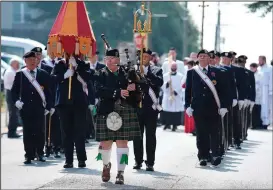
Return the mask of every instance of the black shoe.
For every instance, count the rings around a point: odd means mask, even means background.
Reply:
[[[12,134],[8,134],[8,138],[19,138],[23,135],[16,134],[18,133],[14,133]]]
[[[24,164],[31,164],[31,159],[29,158],[25,158]]]
[[[68,163],[66,162],[63,167],[64,168],[73,168],[73,163]]]
[[[85,168],[86,166],[86,165],[85,161],[79,161],[78,163],[78,167],[81,168]]]
[[[207,160],[201,159],[199,163],[200,166],[207,166]]]
[[[214,166],[218,166],[221,162],[221,157],[214,157],[211,162],[212,165]]]
[[[177,130],[177,126],[173,126],[172,131],[176,131]]]
[[[54,157],[55,158],[61,158],[60,152],[55,152]]]
[[[146,165],[146,171],[150,171],[153,172],[154,171],[154,167],[151,165]]]
[[[239,149],[240,151],[241,147],[240,145],[236,145],[235,147],[238,151]]]
[[[170,129],[170,126],[169,125],[165,125],[163,129],[163,130]]]
[[[135,166],[134,164],[133,169],[139,170],[140,168],[141,170],[142,164],[135,163]]]
[[[37,157],[37,161],[46,162],[46,160],[44,156],[42,155],[41,155]]]

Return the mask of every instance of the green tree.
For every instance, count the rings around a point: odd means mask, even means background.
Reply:
[[[140,2],[85,2],[92,26],[97,42],[97,47],[99,51],[104,52],[104,47],[103,42],[100,38],[100,34],[104,33],[112,47],[116,47],[120,41],[133,41],[133,14],[140,6]],[[167,52],[171,46],[176,48],[178,53],[182,51],[183,37],[182,39],[183,26],[183,22],[188,22],[188,41],[190,42],[188,52],[198,50],[198,39],[199,33],[196,27],[193,23],[189,15],[187,15],[188,20],[183,20],[181,14],[184,9],[178,2],[151,2],[151,9],[152,13],[163,14],[163,13],[169,16],[165,18],[152,18],[152,32],[149,36],[151,43],[149,45],[152,49],[160,54]],[[28,6],[38,10],[41,14],[35,18],[32,19],[32,22],[37,23],[48,22],[46,27],[49,33],[60,8],[62,2],[28,2]],[[182,58],[178,56],[178,58]]]
[[[259,1],[249,4],[246,5],[251,12],[254,13],[259,12],[257,11],[262,11],[262,15],[261,16],[263,17],[267,15],[267,14],[273,10],[273,2],[271,1]]]

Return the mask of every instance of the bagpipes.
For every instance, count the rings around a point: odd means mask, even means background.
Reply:
[[[132,62],[129,57],[129,51],[127,48],[124,50],[126,55],[127,61],[127,66],[126,64],[122,65],[123,64],[117,64],[117,65],[122,72],[124,72],[127,80],[127,86],[134,83],[135,85],[136,90],[134,91],[129,92],[129,97],[125,99],[129,104],[134,103],[136,102],[141,109],[142,106],[142,96],[143,92],[141,86],[144,84],[146,84],[146,82],[145,78],[141,76],[140,67],[139,60],[140,62],[140,54],[138,50],[137,55],[137,62],[138,60],[137,68],[135,68],[135,64],[132,64]],[[104,42],[106,46],[106,51],[110,50],[112,49],[107,40],[104,34],[101,34],[101,37]]]

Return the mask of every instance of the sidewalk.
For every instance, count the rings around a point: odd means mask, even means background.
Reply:
[[[6,134],[8,131],[7,125],[8,121],[7,123],[8,115],[6,112],[5,108],[2,108],[1,111],[1,135],[4,134]]]

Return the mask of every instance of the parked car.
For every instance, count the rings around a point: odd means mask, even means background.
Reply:
[[[35,47],[41,47],[43,50],[43,56],[44,58],[47,57],[47,52],[48,51],[44,50],[46,46],[41,43],[30,39],[20,38],[15,37],[1,36],[1,51],[4,52],[11,54],[16,55],[20,57],[23,57],[24,54],[29,51]]]
[[[10,67],[10,65],[6,63],[6,62],[1,59],[1,92],[5,91],[4,90],[4,74],[6,70]]]
[[[24,60],[20,57],[19,56],[6,53],[1,52],[1,59],[7,63],[10,64],[10,60],[13,58],[15,58],[19,61],[20,65],[20,67],[25,66],[25,64]]]

